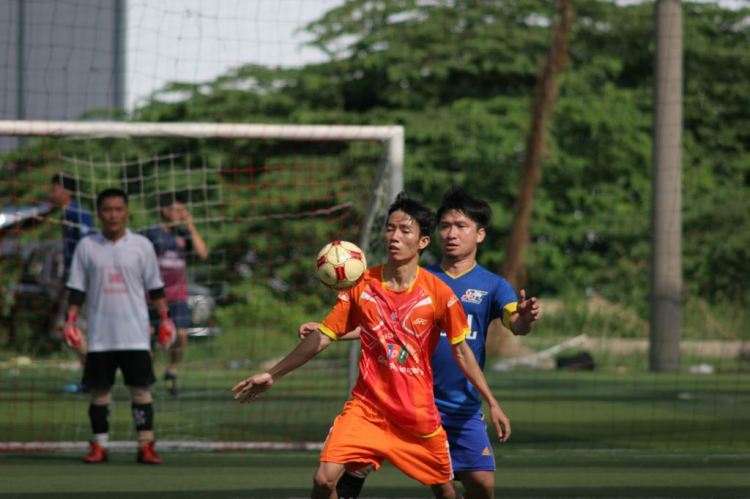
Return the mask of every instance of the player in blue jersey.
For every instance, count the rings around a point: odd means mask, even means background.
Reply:
[[[442,262],[426,268],[450,286],[462,302],[472,332],[466,339],[482,369],[486,358],[486,343],[489,324],[496,319],[501,319],[504,325],[516,335],[526,335],[531,331],[533,324],[539,317],[539,306],[536,298],[526,298],[525,291],[521,290],[519,300],[510,284],[503,278],[481,267],[476,261],[478,246],[485,238],[492,214],[489,204],[471,196],[455,186],[446,193],[438,210],[439,236],[442,252]],[[433,356],[434,388],[436,403],[448,437],[453,468],[457,479],[462,480],[468,498],[493,498],[495,484],[495,463],[481,410],[482,404],[478,394],[457,366],[450,353],[450,344],[442,338]],[[337,484],[339,498],[358,498],[368,468],[345,474]],[[304,335],[312,327],[312,323],[301,326],[300,334]],[[359,332],[352,332],[350,337],[357,337]]]
[[[510,284],[503,278],[480,266],[476,261],[478,246],[485,238],[492,214],[489,204],[471,196],[456,186],[446,193],[438,210],[438,228],[442,254],[442,262],[427,268],[447,284],[462,301],[471,330],[466,342],[472,349],[482,369],[486,359],[486,343],[489,324],[497,318],[515,335],[527,335],[539,317],[539,306],[536,298],[526,298],[525,291],[521,290],[519,300]],[[482,404],[475,390],[461,373],[457,372],[455,363],[445,355],[445,342],[441,341],[433,356],[433,365],[441,367],[435,369],[434,394],[444,427],[448,433],[454,471],[465,487],[468,498],[493,497],[495,481],[495,464],[481,411]]]
[[[75,197],[78,192],[78,183],[76,179],[64,173],[58,173],[52,176],[48,196],[50,203],[54,208],[62,211],[62,231],[64,271],[60,285],[61,289],[55,319],[55,327],[61,331],[65,323],[69,300],[69,291],[64,287],[69,276],[72,258],[76,247],[82,238],[96,232],[94,221],[90,212],[84,207],[78,203]],[[77,382],[65,386],[62,391],[68,393],[89,392],[88,387],[81,382]],[[81,364],[85,364],[85,354],[86,348],[85,337],[82,337],[82,346],[78,351]],[[82,318],[79,322],[79,327],[86,329],[86,321]]]

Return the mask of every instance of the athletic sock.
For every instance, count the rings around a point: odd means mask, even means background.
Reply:
[[[349,473],[345,472],[338,482],[336,488],[339,499],[357,499],[363,487],[366,478],[357,477]]]
[[[154,418],[153,403],[142,404],[132,403],[131,406],[133,416],[137,432],[151,431],[153,430]]]
[[[108,448],[109,437],[109,433],[104,433],[102,434],[94,434],[93,439],[95,443],[102,447],[106,449]]]
[[[89,414],[93,435],[109,434],[109,427],[110,405],[103,405],[105,406],[90,404],[89,410]]]

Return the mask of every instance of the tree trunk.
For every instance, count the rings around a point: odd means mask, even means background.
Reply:
[[[501,273],[516,290],[523,289],[526,281],[526,270],[523,256],[524,248],[529,243],[529,227],[536,187],[541,179],[542,162],[546,148],[546,127],[558,95],[558,80],[568,61],[567,49],[573,22],[572,0],[558,0],[552,31],[548,56],[542,68],[536,85],[532,113],[531,125],[528,133],[521,185],[514,209],[514,220]],[[496,355],[512,356],[522,351],[517,337],[503,327],[496,327],[496,334],[489,336],[488,351]]]
[[[554,19],[548,56],[541,70],[535,89],[531,124],[527,138],[526,149],[521,185],[514,209],[514,220],[501,273],[518,291],[525,285],[526,273],[523,255],[524,247],[529,243],[529,227],[536,187],[541,178],[542,163],[546,148],[546,127],[558,95],[558,83],[559,77],[568,61],[567,48],[573,22],[572,0],[557,0],[557,7]]]

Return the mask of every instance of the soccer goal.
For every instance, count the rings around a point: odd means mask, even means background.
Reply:
[[[315,280],[315,257],[319,249],[332,240],[349,240],[363,247],[373,265],[382,260],[381,234],[387,205],[403,187],[404,130],[398,126],[371,126],[19,121],[0,121],[0,137],[17,137],[18,147],[0,154],[0,202],[6,215],[30,213],[2,226],[0,262],[2,269],[2,376],[13,386],[4,409],[0,450],[52,450],[82,447],[89,436],[86,394],[62,392],[82,376],[77,355],[60,344],[59,300],[64,271],[62,265],[63,225],[70,225],[48,200],[52,177],[57,173],[74,180],[72,199],[94,215],[96,194],[111,186],[129,193],[130,229],[136,232],[163,222],[160,201],[165,195],[184,204],[209,250],[208,260],[188,256],[187,275],[191,325],[188,345],[178,369],[179,396],[169,394],[162,379],[169,356],[154,350],[156,433],[161,448],[190,449],[314,448],[324,440],[332,420],[347,399],[356,365],[350,344],[334,345],[251,406],[237,406],[229,389],[239,380],[268,368],[295,346],[300,323],[322,319],[337,297]],[[111,432],[116,448],[129,448],[134,438],[128,393],[119,378],[115,388]]]

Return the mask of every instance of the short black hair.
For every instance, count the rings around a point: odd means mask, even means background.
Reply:
[[[57,173],[52,176],[51,181],[51,185],[59,185],[66,191],[72,194],[78,193],[78,183],[76,179],[66,174],[62,173]]]
[[[176,203],[184,203],[183,197],[180,193],[174,192],[167,192],[161,194],[159,198],[159,208],[162,209],[169,208]]]
[[[492,217],[492,209],[486,201],[473,197],[460,187],[454,185],[445,193],[437,212],[437,221],[441,221],[443,217],[446,213],[454,210],[462,213],[477,224],[478,229],[486,228],[490,225]]]
[[[402,192],[397,195],[396,199],[390,206],[388,212],[388,217],[396,211],[402,211],[417,221],[420,229],[420,237],[425,236],[431,237],[436,227],[436,217],[434,212],[420,202],[414,199],[408,197],[405,193]]]
[[[128,197],[126,192],[120,189],[114,188],[108,188],[98,194],[96,203],[97,211],[100,210],[103,203],[105,199],[116,197],[122,198],[127,206],[128,204]]]

